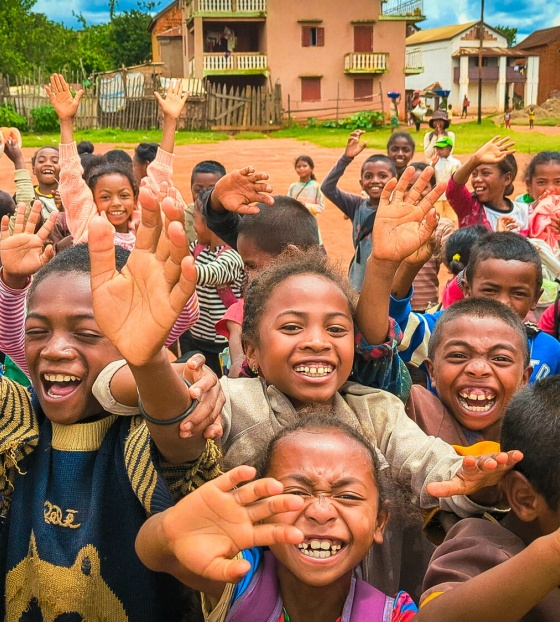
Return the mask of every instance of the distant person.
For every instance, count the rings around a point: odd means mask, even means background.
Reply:
[[[462,109],[461,118],[467,118],[468,112],[468,107],[470,106],[470,102],[467,96],[468,95],[464,95],[462,105]]]
[[[505,112],[504,115],[504,120],[505,128],[507,129],[511,129],[511,112],[508,107]]]
[[[529,123],[529,128],[532,129],[534,128],[535,114],[535,110],[533,106],[531,106],[528,111]]]
[[[452,138],[451,153],[455,144],[455,133],[449,130],[450,122],[447,113],[444,109],[438,109],[433,115],[429,122],[429,126],[433,130],[426,133],[423,140],[426,163],[430,164],[433,157],[436,155],[435,150],[435,143],[445,136]]]

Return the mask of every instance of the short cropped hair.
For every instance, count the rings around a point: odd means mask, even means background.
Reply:
[[[139,144],[134,151],[134,158],[139,162],[143,164],[148,164],[155,160],[159,146],[157,143],[148,143],[144,142]]]
[[[64,250],[59,253],[34,275],[33,280],[29,289],[27,298],[28,304],[37,288],[46,279],[51,276],[61,274],[85,274],[89,276],[91,268],[89,249],[87,244],[77,244]],[[131,252],[119,246],[115,246],[116,264],[116,269],[120,271],[126,263]]]
[[[539,254],[535,247],[523,236],[513,232],[493,232],[479,239],[471,252],[469,262],[465,270],[465,277],[469,284],[472,284],[475,273],[478,266],[482,261],[489,259],[496,259],[508,261],[519,261],[533,264],[536,274],[536,290],[541,288],[543,279],[541,262]]]
[[[226,170],[224,166],[219,162],[214,160],[205,160],[196,164],[192,170],[191,175],[191,187],[194,183],[194,178],[196,174],[215,174],[219,178],[220,178],[226,175]]]
[[[279,255],[289,244],[304,249],[319,245],[319,233],[316,219],[304,205],[295,199],[284,195],[275,195],[273,206],[263,203],[258,203],[259,213],[244,216],[240,221],[238,231],[238,236],[250,239],[263,251],[272,255]]]
[[[519,316],[511,309],[499,301],[480,297],[470,297],[457,302],[447,309],[442,314],[436,323],[428,345],[428,357],[433,361],[437,349],[441,341],[444,327],[458,318],[469,317],[474,317],[482,319],[492,318],[504,322],[518,334],[522,350],[524,365],[528,366],[530,362],[530,356],[526,330]]]
[[[520,389],[512,398],[507,407],[503,418],[500,443],[502,451],[520,450],[525,457],[513,467],[525,476],[537,493],[543,496],[551,510],[556,512],[560,505],[560,464],[558,460],[558,449],[560,445],[560,376],[555,375],[544,379]]]
[[[393,160],[385,155],[377,154],[368,157],[363,163],[361,169],[361,175],[362,177],[365,165],[369,163],[379,163],[377,162],[384,163],[389,168],[393,176],[396,176],[397,172],[396,171],[396,166]]]

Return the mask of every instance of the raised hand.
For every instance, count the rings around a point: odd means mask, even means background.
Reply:
[[[161,350],[170,331],[196,286],[196,272],[193,259],[188,253],[188,242],[182,223],[174,219],[174,202],[167,198],[161,203],[148,191],[140,196],[142,207],[141,221],[137,234],[136,244],[122,272],[115,271],[114,229],[103,213],[93,218],[90,224],[88,237],[91,261],[91,277],[94,313],[100,328],[131,365],[141,366],[147,364]],[[164,227],[162,221],[162,208],[169,222]],[[167,211],[169,201],[173,202],[171,210]]]
[[[463,460],[463,466],[451,480],[440,482],[432,482],[427,485],[427,492],[436,497],[448,497],[456,495],[471,495],[483,488],[495,486],[500,483],[506,473],[510,470],[524,457],[520,451],[514,451],[504,452],[476,457],[467,455]]]
[[[0,227],[0,234],[1,238],[0,253],[3,271],[3,279],[7,286],[17,289],[24,288],[28,277],[34,274],[54,256],[53,246],[45,243],[56,221],[58,212],[53,210],[48,219],[35,234],[35,229],[41,217],[41,201],[35,200],[27,219],[26,218],[27,205],[23,203],[18,204],[15,214],[15,222],[12,233],[9,228],[9,216],[3,216]]]
[[[259,208],[254,203],[261,202],[272,206],[274,201],[270,193],[272,193],[272,186],[266,183],[269,177],[267,173],[256,173],[254,167],[248,166],[240,170],[232,171],[218,180],[212,192],[211,199],[212,208],[216,207],[240,214],[255,214],[259,212]]]
[[[73,96],[67,83],[61,74],[53,74],[50,78],[50,85],[46,85],[45,89],[56,112],[61,121],[73,119],[76,116],[80,101],[84,93],[83,89],[78,90],[74,96]]]
[[[434,204],[445,190],[446,184],[441,182],[422,199],[421,194],[429,183],[433,173],[433,168],[427,167],[418,178],[408,193],[407,200],[403,199],[409,184],[416,172],[413,167],[408,167],[397,182],[396,178],[391,179],[385,186],[381,195],[373,230],[372,256],[377,260],[395,263],[399,263],[414,253],[429,241],[437,226],[438,219]]]
[[[8,139],[4,145],[4,152],[8,158],[13,162],[16,170],[25,168],[25,162],[23,154],[21,149],[14,139]]]
[[[514,217],[508,216],[502,216],[498,218],[496,230],[498,232],[511,231],[515,231],[519,229],[519,225]]]
[[[283,484],[269,477],[235,488],[242,483],[253,479],[257,471],[248,466],[239,466],[200,487],[167,511],[162,524],[164,539],[171,554],[192,573],[207,580],[219,583],[236,583],[250,570],[250,564],[247,560],[232,559],[242,550],[257,546],[267,546],[277,543],[297,544],[303,540],[303,533],[292,525],[280,523],[260,523],[278,513],[301,510],[304,499],[290,494],[283,494]]]
[[[167,116],[175,120],[178,119],[185,104],[188,98],[189,93],[182,94],[182,80],[171,80],[164,98],[156,91],[154,93],[160,108],[164,116]]]
[[[368,143],[364,142],[360,143],[360,139],[363,134],[365,134],[365,130],[355,130],[350,134],[345,150],[345,155],[350,158],[353,158],[360,154],[366,147]]]
[[[514,154],[515,150],[511,148],[516,144],[509,137],[501,138],[500,136],[496,136],[480,147],[473,156],[478,164],[495,164],[501,162],[508,155]]]

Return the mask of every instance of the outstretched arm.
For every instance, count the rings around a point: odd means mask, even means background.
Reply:
[[[144,207],[135,247],[121,273],[115,270],[114,230],[103,213],[91,221],[89,235],[93,305],[96,319],[101,329],[128,362],[137,385],[144,411],[152,420],[147,422],[153,440],[166,461],[179,464],[198,456],[207,442],[201,436],[190,439],[189,443],[179,437],[179,422],[169,425],[164,424],[188,411],[192,402],[187,386],[173,370],[163,345],[170,330],[195,288],[196,274],[193,258],[188,255],[188,244],[182,223],[176,220],[175,202],[167,198],[159,205]],[[169,222],[164,229],[162,221],[162,208]],[[142,330],[142,340],[138,339],[138,330]]]
[[[188,93],[182,94],[182,80],[172,80],[168,86],[164,99],[156,90],[154,93],[163,116],[163,127],[161,145],[161,149],[169,153],[173,153],[175,134],[177,122],[188,98]]]
[[[237,583],[250,569],[249,561],[234,558],[240,551],[258,546],[267,546],[277,543],[297,544],[303,540],[303,532],[291,525],[267,522],[274,514],[300,510],[303,505],[303,499],[289,494],[283,494],[283,485],[275,479],[267,478],[241,485],[255,477],[256,472],[253,467],[239,466],[212,481],[206,483],[183,499],[175,506],[150,518],[141,528],[136,541],[136,550],[143,563],[150,569],[171,574],[186,585],[210,595],[220,596],[226,583]]]
[[[360,331],[369,343],[374,344],[382,343],[386,340],[389,317],[389,303],[393,279],[402,261],[428,242],[437,225],[437,216],[433,205],[444,190],[446,184],[440,184],[424,198],[420,198],[433,173],[433,169],[429,168],[424,170],[412,188],[406,201],[404,195],[415,172],[413,168],[409,166],[398,181],[394,178],[386,184],[381,197],[373,230],[372,252],[367,261],[365,277],[356,313],[356,323]]]
[[[560,533],[557,531],[534,541],[525,549],[506,561],[442,593],[426,602],[414,619],[419,622],[438,620],[438,622],[493,622],[498,619],[505,620],[519,620],[550,592],[560,584]]]
[[[512,148],[515,143],[507,137],[502,139],[500,136],[495,136],[476,151],[453,175],[453,179],[456,184],[465,185],[475,169],[482,164],[496,164],[502,161],[508,155],[516,152]]]
[[[44,87],[59,118],[61,133],[61,143],[66,144],[72,143],[74,139],[73,132],[73,123],[79,107],[80,101],[84,93],[83,89],[78,90],[73,96],[68,85],[64,78],[61,74],[53,74],[50,79],[50,84]]]

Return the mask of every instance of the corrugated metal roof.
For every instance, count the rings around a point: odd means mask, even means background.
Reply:
[[[524,57],[528,54],[518,51],[511,48],[487,47],[483,47],[482,55],[486,57],[491,56],[501,56]],[[460,48],[452,54],[453,57],[464,56],[478,56],[479,51],[479,47],[473,47],[469,48]]]
[[[450,39],[480,23],[478,21],[468,22],[469,23],[446,26],[418,31],[406,38],[406,45],[418,44]]]
[[[535,31],[513,49],[520,50],[546,45],[560,38],[560,25],[555,27]]]
[[[182,30],[181,26],[174,26],[162,32],[157,35],[157,38],[164,37],[181,37],[182,35]]]

